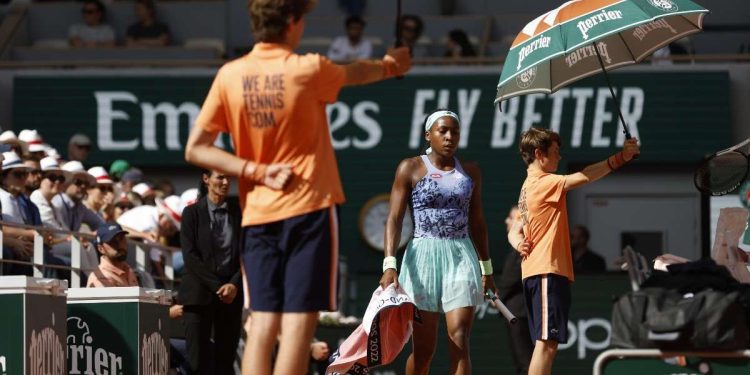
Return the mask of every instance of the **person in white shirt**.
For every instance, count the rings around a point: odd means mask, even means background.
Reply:
[[[50,228],[57,229],[63,229],[63,225],[52,206],[52,200],[55,196],[63,191],[66,184],[72,180],[72,173],[62,170],[54,157],[45,157],[40,162],[40,166],[42,173],[42,180],[38,189],[33,192],[30,197],[31,201],[38,207],[43,225]]]
[[[104,23],[104,19],[106,11],[104,5],[98,0],[85,0],[82,8],[82,12],[84,23],[71,25],[68,32],[70,45],[74,47],[111,47],[115,45],[115,34],[113,28],[109,25]]]
[[[155,206],[147,205],[142,205],[131,209],[125,212],[117,219],[117,223],[121,225],[125,231],[129,232],[129,237],[142,239],[148,242],[154,243],[158,243],[160,237],[168,237],[174,235],[179,231],[182,218],[182,213],[184,206],[180,197],[173,195],[162,199],[157,199]],[[159,250],[151,248],[150,259],[154,262],[156,271],[161,272],[163,264]]]
[[[38,226],[42,224],[38,214],[34,213],[37,208],[24,194],[25,183],[31,168],[25,165],[16,152],[3,152],[2,171],[0,175],[0,204],[2,208],[2,220],[11,223]],[[37,233],[36,229],[15,227],[6,224],[3,228],[3,235],[16,239],[25,244],[33,244],[34,238]],[[64,258],[51,256],[47,250],[52,243],[53,237],[51,233],[41,232],[45,249],[43,253],[43,263],[57,265],[67,264]],[[66,278],[69,273],[59,272],[51,268],[47,268],[43,271],[46,277]],[[33,252],[24,246],[28,250],[19,254],[18,260],[31,260]]]
[[[346,35],[335,38],[330,47],[327,56],[330,59],[336,61],[351,61],[361,59],[367,59],[371,58],[373,46],[370,40],[363,38],[363,32],[366,25],[365,21],[358,16],[351,16],[346,19],[345,23]]]

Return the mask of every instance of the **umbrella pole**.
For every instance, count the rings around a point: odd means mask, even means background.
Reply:
[[[595,42],[592,42],[595,51],[599,62],[603,72],[611,94],[614,101],[617,112],[620,120],[623,126],[623,132],[627,140],[632,138],[627,125],[624,120],[623,116],[621,112],[620,105],[618,101],[614,91],[607,72],[604,66],[603,61]]]
[[[402,0],[397,0],[397,5],[395,35],[395,47],[400,47],[404,44],[401,39],[401,27],[402,5]],[[405,77],[402,75],[396,76],[396,80],[401,80]]]

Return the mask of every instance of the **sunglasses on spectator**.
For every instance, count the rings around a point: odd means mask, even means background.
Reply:
[[[95,8],[84,8],[82,11],[83,14],[92,14],[99,13],[99,10]]]
[[[110,185],[99,184],[97,187],[100,191],[105,192],[113,192],[114,190],[112,186]]]
[[[88,181],[82,179],[78,179],[76,178],[73,182],[74,185],[81,187],[88,187],[89,185]]]
[[[55,182],[63,183],[66,179],[64,175],[58,174],[48,174],[44,177],[54,183]]]
[[[16,170],[18,171],[14,171],[10,172],[10,174],[17,178],[25,178],[28,176],[29,172],[25,170]]]
[[[34,175],[43,173],[41,169],[33,169],[29,171],[29,174],[34,174]]]

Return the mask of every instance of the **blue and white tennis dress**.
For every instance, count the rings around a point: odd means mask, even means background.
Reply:
[[[399,282],[420,310],[435,312],[445,312],[462,307],[478,305],[483,302],[481,276],[477,255],[469,234],[469,208],[474,183],[456,159],[454,169],[450,171],[442,171],[434,167],[427,156],[421,156],[428,172],[413,188],[411,196],[411,204],[415,226],[414,237],[409,243],[402,262]]]

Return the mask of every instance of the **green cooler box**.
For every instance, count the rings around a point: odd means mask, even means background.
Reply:
[[[0,375],[62,375],[67,373],[65,356],[66,318],[67,313],[65,292],[67,288],[67,282],[63,280],[35,278],[23,276],[1,276],[0,281]]]
[[[69,374],[148,375],[166,375],[169,368],[169,308],[171,300],[170,291],[135,287],[117,287],[115,288],[77,288],[68,290],[67,307],[67,337]]]

